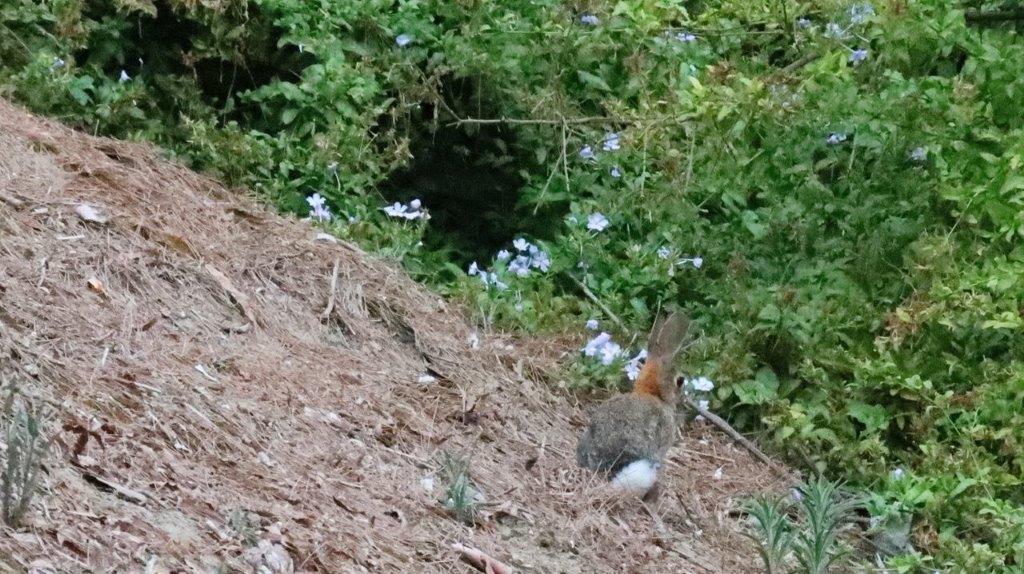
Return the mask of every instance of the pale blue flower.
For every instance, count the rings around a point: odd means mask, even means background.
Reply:
[[[812,24],[811,20],[805,17],[802,17],[797,20],[797,25],[801,28],[808,28],[812,26]]]
[[[622,174],[622,173],[619,167],[615,166],[616,167],[612,167],[610,171],[610,175],[614,178],[620,178]]]
[[[400,47],[404,47],[412,42],[413,38],[408,34],[402,34],[396,36],[395,41],[396,45]]]
[[[478,265],[479,264],[475,261],[470,264],[468,271],[467,270],[468,275],[472,276],[476,275],[481,272]]]
[[[791,488],[791,498],[796,502],[801,502],[804,497],[802,492],[797,488]]]
[[[127,73],[126,71],[122,69],[120,73],[119,80],[120,83],[125,83],[131,80],[131,78]]]
[[[508,264],[508,269],[509,271],[520,277],[524,277],[530,274],[530,258],[526,256],[520,255]]]
[[[928,152],[925,147],[916,147],[910,152],[909,156],[910,160],[916,162],[921,163],[927,161]]]
[[[714,384],[711,380],[706,377],[701,376],[695,379],[691,379],[686,382],[695,390],[703,392],[711,392],[714,388]]]
[[[849,61],[852,65],[856,65],[862,62],[867,59],[868,55],[868,49],[857,49],[852,51],[849,57]]]
[[[637,379],[641,370],[641,364],[647,357],[647,349],[642,349],[639,353],[628,361],[624,369],[628,379],[634,381]]]
[[[547,272],[550,267],[550,260],[548,254],[545,252],[539,252],[531,258],[531,265],[536,268],[543,272]]]
[[[497,253],[496,258],[499,261],[503,262],[508,260],[511,258],[511,254],[508,250],[502,249]]]
[[[872,17],[875,13],[873,6],[869,3],[862,3],[850,7],[848,11],[851,23],[856,24],[862,24]]]
[[[597,330],[599,327],[599,322],[595,319],[589,319],[586,323],[585,325],[586,329],[591,330]]]
[[[701,410],[708,410],[710,403],[710,401],[706,399],[702,399],[697,402],[698,406]]]
[[[830,145],[837,145],[847,140],[848,137],[846,133],[842,132],[833,132],[828,135],[826,139],[826,143]]]
[[[601,349],[600,358],[602,365],[607,366],[613,363],[616,359],[620,357],[622,353],[622,349],[617,343],[609,342]]]
[[[524,238],[518,238],[513,241],[513,245],[518,251],[523,252],[528,250],[530,243]]]
[[[51,70],[57,70],[62,68],[67,64],[64,60],[58,57],[55,57],[51,66]]]
[[[895,480],[899,480],[905,476],[905,472],[902,468],[898,467],[891,471],[891,477]]]
[[[592,231],[599,232],[610,226],[610,221],[599,211],[588,216],[587,228]]]
[[[675,37],[678,41],[686,43],[694,42],[696,40],[696,36],[691,33],[682,31],[675,33]]]
[[[603,141],[603,151],[615,151],[620,149],[619,135],[613,132],[606,135]]]
[[[314,193],[314,194],[306,198],[307,202],[312,209],[322,208],[326,203],[326,199],[318,193]]]
[[[590,14],[585,14],[580,17],[580,22],[584,24],[592,26],[596,26],[600,23],[599,19],[596,15]]]
[[[309,217],[324,221],[331,219],[331,214],[329,209],[326,205],[326,199],[318,193],[315,193],[305,199],[311,208]]]
[[[834,22],[829,22],[826,26],[825,36],[830,39],[841,40],[848,36],[847,31],[838,24]]]
[[[660,259],[666,259],[670,257],[671,253],[671,249],[667,246],[662,246],[657,250],[657,254]]]
[[[702,257],[698,256],[691,258],[685,258],[679,259],[676,263],[679,265],[691,264],[694,268],[699,269],[702,267],[703,263]]]
[[[597,158],[591,146],[590,145],[586,145],[580,149],[579,154],[581,158],[588,160],[593,160]]]
[[[585,356],[592,357],[600,353],[601,349],[611,341],[611,335],[606,332],[601,332],[586,344],[583,350]]]
[[[389,216],[402,218],[410,220],[426,218],[425,212],[418,210],[421,205],[420,200],[413,200],[412,204],[417,207],[412,207],[398,202],[381,209]]]

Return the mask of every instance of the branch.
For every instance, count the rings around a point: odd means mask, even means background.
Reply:
[[[602,302],[596,296],[582,281],[571,275],[568,276],[577,283],[587,297],[591,300],[624,332],[628,332],[629,331],[623,321],[615,314]]]
[[[771,468],[780,476],[786,477],[790,474],[788,471],[765,454],[751,441],[741,434],[722,418],[701,407],[690,396],[684,396],[683,398],[686,404],[697,411],[703,417],[726,433],[735,441],[746,449],[756,458]]]
[[[995,23],[1013,21],[1020,21],[1024,20],[1024,8],[1017,8],[1013,9],[1007,9],[983,12],[978,10],[974,10],[966,11],[964,15],[966,21],[970,23]]]
[[[471,547],[465,546],[459,543],[452,544],[452,549],[460,553],[460,556],[463,561],[480,571],[489,574],[512,574],[512,568],[498,561],[479,550]]]
[[[446,124],[450,127],[467,124],[484,125],[496,125],[500,124],[515,125],[552,125],[575,124],[604,123],[627,123],[627,121],[620,119],[601,116],[592,116],[590,117],[562,118],[545,118],[527,119],[502,117],[498,118],[464,118]]]

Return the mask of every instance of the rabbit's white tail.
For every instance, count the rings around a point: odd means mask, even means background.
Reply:
[[[657,479],[657,474],[660,467],[660,463],[645,459],[640,459],[627,465],[620,470],[611,481],[613,486],[626,490],[645,492],[651,488],[655,483]]]

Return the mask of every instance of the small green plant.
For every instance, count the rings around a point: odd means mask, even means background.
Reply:
[[[787,558],[792,552],[794,535],[793,526],[787,515],[787,505],[784,499],[780,497],[761,496],[749,501],[746,506],[746,510],[753,520],[757,534],[751,534],[752,538],[759,543],[759,552],[762,558],[766,574],[776,574],[784,572]]]
[[[3,406],[3,417],[7,424],[6,439],[6,449],[4,453],[3,474],[0,478],[0,485],[2,501],[2,516],[5,523],[10,526],[18,526],[38,488],[38,477],[49,446],[48,441],[42,435],[39,412],[29,406],[16,405],[16,390],[12,385]]]
[[[258,531],[257,533],[258,522],[250,513],[243,509],[238,508],[231,511],[227,521],[228,525],[245,547],[251,547],[256,545],[258,541]]]
[[[447,483],[444,493],[443,505],[458,520],[468,525],[475,524],[477,508],[480,502],[481,494],[472,483],[469,473],[469,463],[468,459],[445,452],[442,471]]]
[[[798,522],[791,518],[790,513],[794,506],[782,497],[761,497],[748,502],[746,509],[753,520],[755,532],[752,536],[760,545],[759,551],[767,574],[790,572],[797,574],[826,574],[843,554],[838,537],[841,530],[847,523],[853,509],[861,503],[843,491],[841,484],[818,477],[793,490],[792,498],[799,517]],[[794,562],[799,566],[789,571],[787,564]]]

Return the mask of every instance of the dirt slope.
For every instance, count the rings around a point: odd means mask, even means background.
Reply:
[[[46,427],[56,439],[43,473],[44,489],[22,528],[0,530],[0,564],[17,571],[171,572],[254,571],[253,562],[289,562],[295,572],[470,572],[450,546],[458,541],[481,549],[522,572],[752,572],[755,550],[743,540],[729,512],[748,493],[780,487],[781,481],[706,425],[689,428],[671,453],[664,493],[651,514],[575,467],[572,449],[585,416],[572,399],[536,378],[553,365],[484,332],[476,349],[463,313],[353,246],[322,241],[308,224],[271,214],[254,201],[162,159],[149,147],[86,136],[0,101],[0,373],[49,410]],[[437,502],[445,485],[439,460],[445,450],[470,457],[472,478],[487,499],[474,529],[451,519]],[[82,204],[93,206],[104,223],[79,209]],[[419,382],[430,371],[437,380]]]

